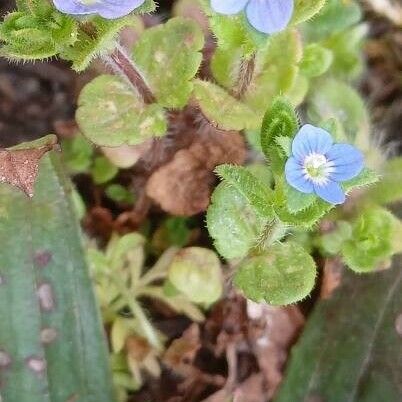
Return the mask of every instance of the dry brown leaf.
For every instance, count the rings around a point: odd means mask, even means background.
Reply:
[[[249,341],[253,344],[254,353],[257,359],[259,367],[264,377],[266,385],[265,397],[269,401],[273,396],[282,380],[284,366],[287,359],[289,349],[295,340],[304,324],[304,318],[297,306],[277,307],[271,306],[264,304],[259,304],[248,301],[248,314],[258,325],[250,326],[249,331]]]
[[[16,147],[4,149],[0,149],[0,183],[7,183],[22,190],[28,197],[33,197],[34,193],[34,185],[38,174],[40,161],[43,156],[54,147],[57,141],[55,136],[51,135],[43,138],[41,140],[30,143],[22,144]]]
[[[213,170],[217,165],[225,163],[242,164],[246,156],[244,140],[238,132],[221,132],[209,126],[202,129],[189,148],[179,150],[171,161],[155,171],[148,181],[146,188],[147,195],[154,201],[159,204],[164,211],[177,216],[190,216],[205,211],[209,204],[212,188],[215,178]]]
[[[200,335],[200,330],[198,324],[193,324],[183,333],[182,337],[174,340],[166,351],[163,357],[163,361],[165,365],[179,374],[185,376],[189,374],[194,374],[194,370],[193,363],[197,353],[201,346]]]

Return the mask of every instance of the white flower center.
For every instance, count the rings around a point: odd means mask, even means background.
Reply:
[[[316,184],[323,185],[327,183],[330,175],[333,171],[333,165],[324,155],[316,153],[311,153],[304,159],[303,166],[303,170],[306,178],[312,181]]]

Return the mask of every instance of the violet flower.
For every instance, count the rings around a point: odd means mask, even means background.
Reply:
[[[294,6],[294,0],[211,0],[211,7],[215,12],[228,15],[233,15],[238,13],[245,9],[246,16],[251,25],[258,31],[268,34],[273,34],[284,30],[288,25],[292,17]]]
[[[292,144],[292,155],[288,160],[285,167],[285,173],[287,182],[293,187],[299,191],[305,193],[314,193],[324,200],[332,204],[341,204],[345,202],[345,193],[339,183],[354,178],[362,171],[364,164],[364,159],[362,154],[358,149],[351,145],[347,144],[334,144],[331,135],[326,131],[308,124],[303,126],[295,137]]]
[[[107,19],[116,19],[127,15],[140,6],[146,1],[144,0],[53,0],[54,5],[60,12],[73,15],[99,14],[101,16]]]

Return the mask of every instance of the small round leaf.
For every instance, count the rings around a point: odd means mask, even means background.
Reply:
[[[222,295],[222,278],[220,262],[218,258],[214,252],[207,249],[196,247],[184,248],[175,256],[169,269],[169,279],[173,286],[195,303],[201,303],[210,304],[216,301]]]
[[[277,244],[267,250],[265,254],[247,259],[240,267],[235,276],[234,284],[244,292],[245,296],[254,301],[259,302],[264,301],[273,305],[285,305],[297,302],[304,298],[310,293],[314,286],[316,273],[316,267],[313,258],[300,246],[294,243],[287,243],[283,244]]]

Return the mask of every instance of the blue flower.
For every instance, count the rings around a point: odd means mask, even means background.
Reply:
[[[211,7],[215,12],[228,15],[236,14],[245,9],[247,17],[251,25],[258,31],[268,34],[273,34],[284,30],[288,25],[292,17],[294,6],[294,0],[211,0]]]
[[[287,181],[290,185],[299,191],[305,193],[314,193],[324,200],[332,204],[342,204],[345,200],[345,193],[339,183],[354,178],[362,171],[364,164],[364,158],[361,152],[353,146],[348,144],[334,144],[332,137],[328,132],[320,128],[307,124],[302,127],[295,137],[292,144],[292,155],[288,160],[285,167],[285,173]]]
[[[77,15],[96,14],[108,19],[114,19],[122,17],[128,14],[143,4],[146,0],[53,0],[55,7],[60,11],[67,14]]]

